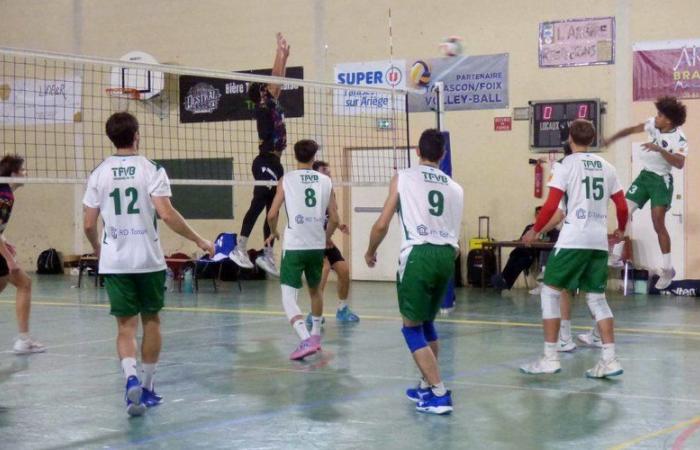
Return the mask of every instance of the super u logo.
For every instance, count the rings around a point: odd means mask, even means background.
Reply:
[[[392,65],[386,72],[385,75],[386,82],[392,87],[394,87],[400,84],[403,76],[401,70],[397,67]]]

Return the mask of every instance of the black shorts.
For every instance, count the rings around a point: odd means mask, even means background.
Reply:
[[[341,253],[339,249],[334,245],[333,247],[325,249],[324,255],[328,260],[331,267],[338,262],[345,261],[345,260]]]
[[[5,259],[1,254],[0,256],[0,277],[3,277],[9,275],[9,269],[7,263]]]
[[[284,170],[279,157],[273,153],[267,152],[260,152],[254,159],[252,163],[252,172],[255,180],[260,181],[277,181],[284,175]]]

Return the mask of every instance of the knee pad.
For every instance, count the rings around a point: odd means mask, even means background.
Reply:
[[[546,285],[542,287],[541,294],[541,299],[542,319],[561,319],[561,306],[560,301],[561,293],[558,291]]]
[[[427,343],[424,335],[422,326],[410,327],[405,327],[405,326],[401,329],[408,347],[412,353],[413,353],[427,346]]]
[[[426,342],[433,342],[438,340],[438,337],[436,329],[434,325],[434,321],[427,321],[423,323],[423,332]]]
[[[589,309],[594,318],[596,322],[607,319],[613,318],[612,312],[607,302],[606,298],[604,294],[594,293],[587,293],[586,298]]]
[[[300,308],[298,306],[297,301],[298,289],[292,287],[287,285],[281,284],[282,296],[282,304],[288,319],[290,322],[292,318],[302,315]]]

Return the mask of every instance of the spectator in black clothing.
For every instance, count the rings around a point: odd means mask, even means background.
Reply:
[[[279,102],[279,98],[281,91],[281,85],[275,84],[251,83],[248,88],[248,98],[255,108],[254,112],[259,140],[259,155],[253,160],[252,167],[253,176],[256,181],[269,181],[275,184],[268,186],[255,186],[253,192],[253,198],[247,212],[244,217],[240,234],[237,239],[237,247],[228,255],[236,264],[244,268],[253,268],[253,264],[247,254],[247,241],[258,217],[263,210],[269,210],[276,192],[276,183],[283,176],[284,170],[279,158],[287,146],[287,136],[283,110]],[[283,77],[286,72],[286,65],[289,54],[290,47],[281,33],[277,33],[277,49],[272,71],[273,76]],[[256,264],[267,272],[275,276],[279,276],[279,272],[276,266],[271,244],[265,247],[264,254],[256,259]],[[265,219],[263,229],[265,240],[270,236],[270,230]]]
[[[533,263],[540,253],[541,262],[543,262],[549,252],[542,252],[537,249],[520,247],[514,249],[510,254],[507,262],[501,274],[494,274],[491,278],[491,284],[496,290],[511,289],[520,273],[532,266]],[[547,242],[556,242],[559,232],[556,228],[541,236],[541,240]],[[532,224],[527,225],[521,235],[521,239],[534,225],[534,220]],[[535,207],[535,220],[541,208],[541,206]]]

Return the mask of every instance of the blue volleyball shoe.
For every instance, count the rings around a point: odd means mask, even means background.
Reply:
[[[448,390],[444,396],[436,396],[431,390],[427,397],[417,403],[416,408],[417,411],[431,414],[441,415],[450,414],[453,410],[451,395],[451,391]]]
[[[139,416],[144,414],[146,410],[146,406],[141,401],[142,393],[143,389],[139,380],[136,376],[130,376],[127,380],[125,390],[126,411],[129,416]]]
[[[162,403],[163,397],[156,394],[155,390],[150,390],[144,387],[142,389],[141,402],[148,408],[152,407],[157,406]]]

